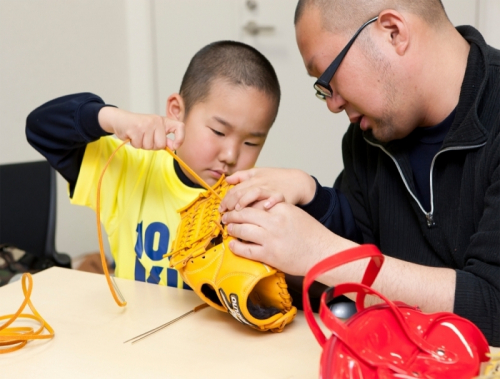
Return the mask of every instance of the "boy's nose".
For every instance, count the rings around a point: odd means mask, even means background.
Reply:
[[[219,158],[220,161],[223,162],[229,166],[232,165],[236,164],[238,156],[238,148],[236,144],[228,144],[220,151]]]

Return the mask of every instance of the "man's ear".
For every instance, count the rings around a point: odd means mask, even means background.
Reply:
[[[183,99],[180,94],[174,93],[168,97],[166,107],[166,117],[177,120],[183,122],[185,114],[185,107]]]
[[[387,39],[394,48],[396,53],[401,56],[405,54],[408,49],[410,42],[410,31],[408,22],[402,14],[394,10],[390,9],[380,13],[378,21],[379,26],[384,31],[387,36]]]

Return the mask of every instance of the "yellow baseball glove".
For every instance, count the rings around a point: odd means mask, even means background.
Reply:
[[[260,331],[281,332],[285,326],[292,321],[297,311],[292,302],[283,273],[267,265],[235,255],[229,248],[229,243],[232,238],[227,234],[226,227],[221,224],[221,215],[218,211],[219,204],[230,187],[222,177],[214,187],[198,196],[192,203],[179,210],[181,220],[171,252],[165,256],[170,256],[170,267],[177,269],[183,279],[200,297],[204,301],[216,309],[229,313],[238,321]]]

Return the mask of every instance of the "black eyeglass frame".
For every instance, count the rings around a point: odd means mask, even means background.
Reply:
[[[360,33],[365,27],[374,22],[378,19],[378,15],[363,24],[356,32],[347,44],[340,53],[333,61],[330,65],[317,80],[314,84],[314,88],[316,91],[316,96],[322,100],[326,100],[326,97],[331,97],[333,93],[330,83],[334,75],[338,69],[342,61],[352,45]]]

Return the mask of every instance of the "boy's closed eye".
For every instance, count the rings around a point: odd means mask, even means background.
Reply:
[[[210,128],[214,134],[216,134],[218,136],[225,136],[225,134],[215,129],[211,128]]]
[[[251,142],[247,141],[246,143],[245,141],[245,145],[253,147],[257,147],[261,146],[262,143],[258,142]],[[223,137],[225,134],[213,128],[209,127],[215,135]]]
[[[262,145],[259,143],[249,142],[245,142],[245,145],[253,147],[258,147]]]

